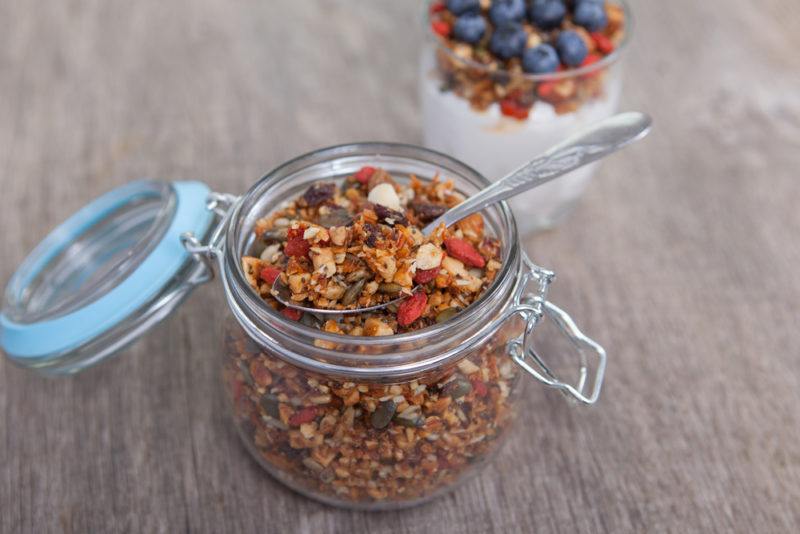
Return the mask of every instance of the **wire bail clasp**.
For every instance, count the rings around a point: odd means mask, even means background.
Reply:
[[[564,311],[547,300],[548,287],[555,277],[554,273],[535,265],[524,255],[523,260],[528,269],[521,284],[521,289],[515,297],[515,306],[511,313],[520,313],[526,320],[524,332],[518,337],[508,342],[508,352],[516,363],[545,385],[559,390],[572,400],[589,405],[594,404],[598,399],[604,378],[607,356],[603,347],[582,333],[570,316]],[[580,363],[577,382],[573,385],[559,379],[533,347],[533,331],[543,318],[551,319],[580,355]],[[590,367],[587,354],[593,355],[597,361],[590,394],[586,392],[590,371]],[[526,294],[527,285],[534,283],[535,292]]]
[[[221,264],[223,249],[223,236],[234,211],[234,207],[241,197],[226,193],[210,192],[206,201],[206,209],[215,213],[218,217],[218,221],[209,234],[208,242],[206,245],[191,232],[181,234],[180,239],[183,246],[194,258],[206,267],[192,282],[199,285],[214,279],[214,260]]]

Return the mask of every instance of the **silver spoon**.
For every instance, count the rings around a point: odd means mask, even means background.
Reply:
[[[422,232],[426,237],[443,223],[448,227],[471,214],[481,211],[493,204],[507,199],[541,185],[578,168],[598,160],[617,151],[631,143],[643,138],[651,130],[652,120],[648,115],[638,112],[625,112],[600,121],[574,134],[536,158],[446,212],[423,228]],[[302,306],[290,300],[290,293],[279,277],[273,284],[271,294],[285,306],[302,311],[319,314],[348,314],[379,310],[405,299],[408,294],[388,302],[368,307],[343,310],[314,308]]]

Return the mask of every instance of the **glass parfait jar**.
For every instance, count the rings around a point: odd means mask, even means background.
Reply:
[[[622,66],[620,60],[630,39],[632,28],[631,11],[624,0],[610,0],[605,4],[609,15],[609,26],[617,36],[614,51],[601,59],[581,67],[548,74],[526,74],[516,62],[513,69],[507,70],[475,60],[475,51],[466,45],[447,46],[429,30],[430,41],[423,50],[420,61],[419,92],[422,108],[424,145],[464,161],[492,180],[500,179],[578,129],[613,115],[617,111],[622,87]],[[583,193],[596,169],[595,164],[577,170],[512,199],[510,203],[515,213],[520,233],[523,237],[534,231],[553,227],[566,217]]]
[[[212,193],[196,184],[175,183],[158,186],[141,182],[106,195],[70,219],[33,252],[10,282],[0,322],[3,349],[11,361],[49,374],[71,373],[114,353],[172,310],[190,290],[219,273],[229,309],[220,370],[235,425],[248,451],[269,473],[299,492],[329,504],[362,509],[390,509],[413,505],[454,488],[493,456],[513,423],[525,372],[581,403],[592,404],[598,399],[607,358],[603,349],[579,331],[568,315],[546,299],[553,274],[532,264],[519,247],[514,218],[505,203],[483,211],[486,228],[502,242],[502,269],[480,299],[450,319],[421,330],[387,337],[341,336],[316,329],[311,313],[294,322],[274,310],[250,287],[240,259],[252,248],[256,221],[318,180],[331,181],[351,175],[364,165],[378,165],[394,176],[449,177],[464,196],[488,186],[488,181],[463,163],[430,150],[400,144],[364,143],[323,149],[294,159],[270,172],[241,197]],[[552,320],[579,351],[574,382],[559,380],[536,351],[531,334],[544,318]],[[36,329],[52,327],[54,321],[69,320],[76,326],[74,315],[111,299],[121,287],[131,304],[127,318],[98,325],[82,316],[82,338],[68,340],[55,330],[55,345],[37,345]],[[74,304],[57,317],[36,317],[44,297],[55,295],[37,276],[58,261],[75,279],[95,281],[71,286],[77,294],[91,289],[91,298],[66,298]],[[131,236],[133,250],[149,240],[161,239],[139,262],[103,252],[120,232]],[[163,275],[161,289],[135,300],[134,282],[142,271]],[[165,272],[150,260],[165,249],[171,252],[175,271]],[[89,253],[73,268],[67,268],[73,245]],[[100,284],[121,260],[124,279]],[[138,225],[122,224],[133,213]],[[122,203],[108,205],[109,195]],[[175,234],[180,225],[192,231]],[[96,323],[105,318],[93,311]],[[58,254],[46,253],[53,245]]]

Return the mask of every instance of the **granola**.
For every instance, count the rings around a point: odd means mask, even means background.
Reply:
[[[229,321],[223,375],[240,434],[249,450],[268,471],[294,488],[331,503],[369,507],[414,503],[446,490],[489,456],[514,417],[513,402],[518,369],[505,352],[512,333],[522,329],[518,319],[513,319],[452,362],[405,381],[379,380],[368,382],[310,372],[257,345],[237,323]],[[452,319],[477,300],[492,283],[501,267],[501,241],[489,235],[482,215],[471,215],[450,228],[440,227],[426,238],[419,229],[464,199],[451,182],[437,177],[425,182],[412,175],[403,182],[378,167],[364,167],[341,181],[314,182],[304,193],[256,222],[254,244],[241,263],[252,289],[287,319],[342,336],[391,336],[417,330]],[[283,306],[273,295],[275,290],[303,305],[339,310],[360,308],[406,297],[379,311],[335,315],[335,320]],[[317,339],[308,351],[325,346]]]
[[[246,445],[259,463],[275,476],[295,489],[331,503],[368,506],[384,503],[413,503],[451,488],[453,483],[474,470],[495,450],[514,417],[513,399],[519,377],[516,366],[505,353],[511,325],[502,329],[486,343],[453,366],[400,384],[359,383],[337,380],[303,370],[259,348],[237,324],[230,324],[228,330],[224,380],[233,408],[238,429]]]
[[[420,231],[423,226],[463,200],[451,181],[423,181],[412,175],[407,184],[401,183],[381,168],[364,167],[340,183],[315,182],[302,195],[261,219],[255,225],[255,243],[250,255],[242,258],[243,269],[250,284],[268,304],[288,318],[338,334],[360,336],[382,336],[417,330],[448,319],[475,302],[495,278],[501,266],[501,246],[497,239],[486,234],[484,220],[480,214],[471,215],[450,228],[440,226],[427,238]],[[323,322],[320,317],[281,305],[274,295],[279,290],[284,298],[305,307],[339,310],[352,310],[395,301],[388,309],[340,316]]]
[[[539,102],[550,104],[558,114],[576,111],[585,103],[603,97],[607,66],[590,68],[614,53],[624,40],[626,27],[625,9],[617,2],[597,0],[449,0],[431,3],[429,13],[431,30],[439,45],[436,51],[437,74],[443,91],[450,91],[469,102],[474,109],[483,111],[496,103],[503,115],[520,120],[526,120]],[[570,76],[569,71],[582,69],[580,75]]]

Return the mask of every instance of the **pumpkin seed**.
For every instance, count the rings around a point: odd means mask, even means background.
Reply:
[[[403,286],[395,283],[381,283],[378,288],[378,292],[390,295],[394,295],[398,294],[403,290]]]
[[[327,468],[319,473],[319,477],[322,482],[327,483],[331,483],[335,478],[335,474],[332,468]]]
[[[300,322],[306,326],[313,328],[321,328],[323,322],[319,318],[312,314],[305,311],[301,317]]]
[[[353,304],[360,295],[366,283],[366,279],[361,279],[350,286],[345,292],[341,300],[341,303],[346,306]]]
[[[269,394],[265,394],[260,398],[259,403],[264,410],[266,414],[273,418],[278,419],[280,418],[279,410],[279,406],[280,402],[276,396]]]
[[[391,421],[396,411],[396,404],[391,400],[387,400],[381,402],[371,416],[370,421],[374,429],[382,429],[387,427]]]
[[[327,228],[335,227],[350,226],[353,222],[353,218],[346,208],[336,207],[338,208],[331,208],[329,212],[319,216],[316,223]]]
[[[466,378],[458,377],[444,385],[442,392],[445,396],[449,396],[456,400],[468,394],[472,391],[472,384]]]
[[[450,307],[443,310],[437,314],[435,319],[436,323],[442,323],[447,321],[459,313],[459,309],[454,307]]]
[[[273,229],[266,232],[261,235],[261,240],[266,244],[283,241],[287,238],[288,234],[288,228],[276,228],[278,229]]]
[[[246,383],[252,387],[254,387],[254,380],[247,365],[242,360],[238,361],[238,366]]]

